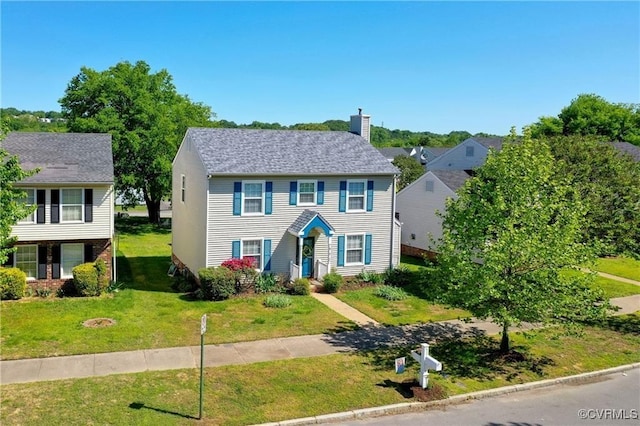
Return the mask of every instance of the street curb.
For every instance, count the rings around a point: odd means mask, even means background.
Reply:
[[[443,400],[424,402],[401,403],[390,405],[315,416],[262,424],[253,426],[293,426],[332,423],[386,415],[399,414],[422,411],[432,407],[437,407],[462,403],[468,401],[478,400],[517,392],[543,388],[566,383],[578,383],[593,378],[626,371],[640,367],[640,362],[617,367],[565,377],[515,385],[453,396]]]

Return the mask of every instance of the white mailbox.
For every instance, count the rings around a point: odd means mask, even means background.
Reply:
[[[411,354],[414,359],[419,362],[421,367],[420,372],[418,376],[418,380],[422,388],[425,389],[428,384],[428,371],[429,369],[437,371],[442,371],[442,364],[437,360],[429,355],[429,345],[425,343],[421,343],[421,350],[412,350]]]

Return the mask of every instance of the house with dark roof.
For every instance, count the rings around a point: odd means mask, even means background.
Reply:
[[[51,133],[33,133],[11,132],[2,142],[2,147],[11,155],[18,156],[22,168],[26,170],[40,169],[38,173],[14,184],[26,193],[26,204],[36,206],[34,212],[12,227],[11,236],[17,237],[16,251],[9,256],[8,265],[17,267],[26,273],[29,285],[34,288],[56,289],[72,278],[72,269],[77,265],[103,258],[108,266],[109,276],[113,277],[115,270],[115,253],[112,246],[114,231],[113,191],[114,177],[112,154],[111,134]]]
[[[186,268],[195,275],[200,268],[216,266],[231,258],[252,258],[257,270],[287,275],[292,278],[305,277],[320,278],[333,268],[345,276],[356,275],[364,269],[381,272],[399,263],[400,226],[394,217],[395,205],[395,176],[399,171],[369,143],[370,116],[360,113],[351,117],[351,132],[242,129],[188,128],[173,164],[172,235],[173,262],[180,269]]]
[[[624,155],[629,155],[635,162],[640,162],[640,146],[634,145],[628,142],[613,142],[612,144],[615,149],[620,153]]]
[[[401,249],[403,254],[419,257],[432,250],[431,238],[438,239],[442,236],[442,221],[436,212],[445,212],[447,198],[457,198],[456,191],[470,178],[470,174],[462,170],[431,170],[428,171],[397,194],[397,210],[399,219],[402,224],[401,235]]]
[[[483,164],[486,160],[489,149],[494,149],[499,151],[502,147],[502,138],[479,137],[475,136],[465,140],[459,144],[432,158],[426,164],[426,170],[471,170]]]

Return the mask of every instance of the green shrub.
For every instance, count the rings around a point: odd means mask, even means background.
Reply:
[[[292,301],[290,297],[282,294],[270,294],[264,299],[263,304],[265,307],[274,308],[283,308],[287,307],[291,305]]]
[[[0,300],[11,300],[23,298],[27,292],[26,275],[22,270],[16,268],[8,268],[0,267]]]
[[[202,298],[205,300],[223,300],[227,299],[235,293],[236,289],[236,274],[230,269],[223,267],[211,267],[199,269],[198,273],[202,290]]]
[[[323,286],[324,290],[328,293],[335,293],[339,290],[343,283],[343,277],[333,269],[330,273],[326,274],[323,278]]]
[[[171,288],[175,291],[179,293],[191,293],[197,289],[197,284],[194,279],[189,276],[182,275],[177,273],[173,278]]]
[[[99,258],[94,262],[94,266],[97,272],[99,289],[100,287],[101,291],[106,290],[109,285],[109,280],[107,276],[107,264],[103,259]]]
[[[35,290],[35,292],[38,297],[45,298],[49,297],[52,293],[52,290],[46,287],[37,287]]]
[[[310,295],[310,284],[308,278],[297,278],[292,282],[290,289],[291,293],[295,295]]]
[[[398,287],[387,285],[378,285],[374,291],[374,295],[385,299],[391,301],[397,301],[407,299],[408,295],[403,289]]]
[[[411,282],[413,273],[407,268],[403,266],[399,266],[395,268],[391,268],[387,269],[384,275],[384,282],[388,285],[399,287],[407,285]]]
[[[269,273],[266,274],[258,275],[255,281],[255,293],[271,293],[278,292],[279,283],[276,275]]]
[[[383,277],[379,274],[373,271],[368,271],[364,269],[355,277],[357,278],[364,282],[372,283],[373,284],[379,284],[383,282]]]
[[[72,269],[74,286],[77,292],[80,296],[96,296],[100,295],[101,291],[98,278],[98,271],[94,263],[85,263],[76,266]]]

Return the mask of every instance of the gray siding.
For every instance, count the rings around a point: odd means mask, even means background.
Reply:
[[[429,235],[438,240],[442,235],[442,220],[436,215],[436,211],[444,212],[447,198],[455,198],[456,194],[436,177],[433,173],[428,172],[397,194],[397,210],[400,215],[400,223],[402,221],[401,244],[425,250],[431,247]],[[426,191],[426,181],[433,181],[433,192]],[[415,239],[411,238],[413,233]]]
[[[185,138],[173,162],[172,179],[172,251],[192,272],[197,273],[198,269],[205,267],[206,251],[206,241],[208,182],[201,159],[189,140]],[[185,202],[182,202],[181,193],[181,175],[186,175],[186,185]]]
[[[484,164],[488,152],[487,148],[472,139],[467,139],[445,153],[426,164],[426,170],[471,170]],[[466,151],[467,147],[473,147],[473,156],[467,156]]]
[[[45,190],[45,224],[18,224],[13,227],[11,235],[18,237],[19,241],[71,240],[84,239],[111,239],[114,232],[114,207],[113,189],[111,185],[94,186],[78,184],[73,186],[45,185],[23,186],[27,188]],[[93,188],[93,221],[86,223],[51,223],[51,189],[62,189],[65,188]]]
[[[372,234],[372,261],[370,265],[361,265],[336,268],[343,275],[356,275],[364,268],[381,272],[390,266],[391,252],[392,216],[392,203],[393,195],[392,176],[369,178],[374,181],[374,207],[372,212],[352,213],[338,212],[339,196],[339,181],[351,179],[365,179],[360,176],[323,177],[317,179],[324,182],[325,194],[324,204],[316,206],[289,206],[289,196],[290,182],[297,179],[293,177],[253,177],[249,180],[261,180],[273,182],[273,214],[261,216],[233,216],[233,202],[234,182],[242,181],[242,178],[215,177],[209,180],[207,266],[216,266],[232,256],[232,241],[242,239],[254,239],[263,238],[272,240],[272,273],[287,273],[289,269],[289,261],[295,260],[297,239],[286,230],[306,208],[319,212],[331,225],[336,231],[332,241],[331,267],[337,266],[337,236],[348,234]],[[316,239],[316,259],[327,262],[328,240],[323,234]]]

